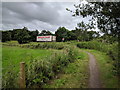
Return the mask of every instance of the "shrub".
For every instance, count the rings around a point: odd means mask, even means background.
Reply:
[[[77,50],[71,47],[67,48],[64,50],[60,52],[57,52],[53,53],[53,54],[50,58],[46,58],[43,60],[36,60],[30,61],[28,65],[27,66],[26,75],[27,87],[30,87],[35,85],[39,85],[40,87],[49,80],[51,79],[58,73],[62,70],[62,68],[66,66],[71,62],[75,61],[78,53],[77,54]]]
[[[16,74],[17,73],[13,70],[10,69],[14,67],[12,67],[7,71],[9,72],[5,72],[3,76],[2,74],[2,87],[5,88],[17,88],[18,86],[18,82],[19,84],[18,79],[18,73]]]

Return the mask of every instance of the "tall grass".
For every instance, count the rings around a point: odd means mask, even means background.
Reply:
[[[73,50],[73,47],[68,47],[70,48],[67,48],[64,50],[58,53],[59,52],[55,52],[50,58],[46,58],[43,60],[34,60],[28,64],[30,65],[27,66],[26,75],[27,87],[30,87],[36,85],[40,87],[45,83],[51,79],[55,77],[54,76],[58,73],[61,72],[64,67],[65,67],[70,63],[75,61],[77,57],[78,53],[76,49],[74,48]]]

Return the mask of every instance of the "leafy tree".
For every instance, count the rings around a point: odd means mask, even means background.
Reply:
[[[13,40],[17,40],[20,44],[25,43],[32,41],[36,41],[36,37],[38,34],[39,33],[38,30],[34,31],[29,31],[27,27],[22,28],[24,29],[15,29],[7,31],[2,31],[2,42]]]
[[[119,35],[118,35],[120,32],[119,25],[120,27],[120,2],[90,2],[90,3],[82,5],[81,4],[77,5],[74,5],[76,9],[75,11],[71,11],[70,9],[67,9],[68,11],[73,12],[73,16],[81,16],[85,17],[90,16],[92,17],[91,23],[93,24],[93,21],[97,20],[98,25],[97,23],[98,28],[102,31],[100,32],[102,32],[107,35],[111,37],[111,35],[114,39],[115,37],[117,41],[119,39],[117,39]]]
[[[11,33],[12,40],[17,40],[18,38],[18,36],[17,36],[19,32],[21,32],[22,29],[13,29],[13,31]]]
[[[69,41],[72,40],[77,40],[77,37],[75,33],[75,30],[71,30],[73,31],[70,31],[66,34],[68,35],[66,39]]]
[[[30,37],[28,29],[24,27],[23,29],[19,29],[15,35],[14,36],[20,44],[25,43],[31,42],[30,41]]]
[[[68,33],[69,31],[64,27],[59,27],[55,33],[56,37],[56,41],[61,42],[62,40],[63,37],[65,40],[65,42],[68,38]]]
[[[50,31],[44,30],[43,29],[39,35],[41,36],[52,35],[53,35]]]
[[[36,31],[30,31],[29,34],[31,37],[30,41],[36,42],[34,41],[36,41],[36,37],[37,37],[39,33],[37,29]]]
[[[7,31],[3,31],[2,34],[2,42],[9,41],[11,40],[11,32]]]
[[[100,35],[98,32],[94,31],[88,31],[87,34],[88,35],[88,39],[89,41],[97,38],[101,36]]]

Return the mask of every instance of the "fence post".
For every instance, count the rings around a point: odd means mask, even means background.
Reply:
[[[26,87],[25,76],[25,62],[20,62],[20,80],[19,85],[20,83],[20,88],[25,88]]]

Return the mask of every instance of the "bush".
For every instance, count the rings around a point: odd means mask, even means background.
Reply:
[[[10,68],[9,68],[8,72],[4,73],[4,75],[2,75],[2,87],[5,88],[17,88],[18,86],[18,82],[19,84],[18,79],[18,73],[17,75],[15,71],[16,70],[10,69],[14,67],[12,67]]]
[[[55,52],[50,58],[46,58],[43,60],[36,60],[30,61],[30,62],[27,66],[26,76],[28,77],[26,77],[27,83],[27,87],[30,87],[35,85],[39,85],[40,87],[49,80],[53,78],[54,78],[54,76],[62,70],[62,68],[66,66],[71,62],[75,61],[78,53],[77,54],[77,50],[71,47],[70,48],[66,48],[66,49],[58,53],[59,52]],[[72,56],[72,60],[71,58]]]

